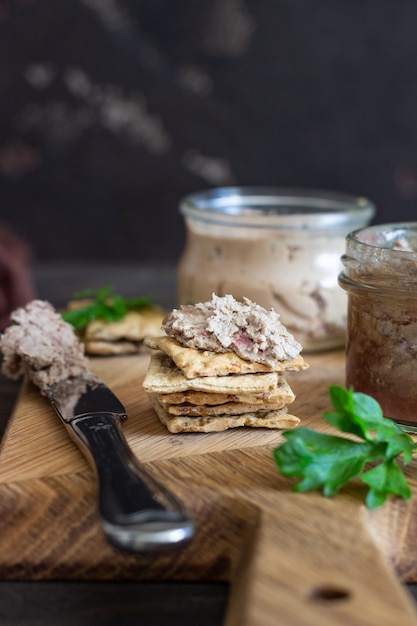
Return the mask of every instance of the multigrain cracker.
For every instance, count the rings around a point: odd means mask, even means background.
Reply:
[[[234,393],[238,390],[242,393],[254,393],[258,394],[271,392],[277,388],[279,377],[277,372],[248,374],[244,375],[214,376],[197,377],[193,379],[187,379],[177,367],[170,357],[161,351],[152,352],[150,363],[143,382],[144,389],[149,393],[163,393],[182,392],[190,390],[220,393]]]
[[[139,341],[143,340],[145,336],[161,333],[161,324],[163,317],[163,310],[156,306],[151,306],[140,311],[130,311],[125,315],[123,319],[116,321],[107,321],[99,319],[93,321],[88,324],[85,331],[85,339],[92,341],[101,341],[116,342],[120,340]]]
[[[298,417],[287,413],[287,407],[277,411],[263,411],[248,413],[233,417],[229,416],[203,417],[171,416],[163,406],[159,402],[156,396],[150,396],[153,407],[161,422],[172,433],[199,433],[220,432],[228,429],[245,426],[278,429],[294,428],[300,421]]]
[[[145,336],[162,334],[161,326],[164,315],[163,309],[157,305],[150,305],[140,310],[127,312],[123,319],[114,321],[109,321],[102,319],[93,320],[87,324],[80,336],[85,346],[86,354],[102,356],[126,354],[134,354],[143,350],[143,340]],[[76,309],[86,305],[89,301],[77,301],[69,302],[68,310]]]
[[[264,364],[246,360],[234,353],[216,353],[205,350],[203,351],[183,346],[174,337],[161,336],[159,337],[148,337],[144,338],[144,344],[153,349],[162,351],[169,355],[186,377],[191,378],[207,376],[226,376],[230,374],[243,374],[265,372],[271,372],[300,371],[308,367],[301,355],[289,360],[279,362],[274,367]]]
[[[276,389],[271,391],[258,394],[254,393],[246,393],[237,389],[234,393],[212,393],[189,390],[181,392],[163,393],[159,395],[159,400],[164,404],[177,404],[188,403],[196,405],[216,405],[231,402],[244,402],[254,404],[268,404],[280,401],[288,404],[294,401],[295,395],[286,380],[283,376],[279,376]]]
[[[86,353],[91,355],[104,356],[120,355],[137,354],[140,350],[140,344],[135,342],[123,341],[91,341],[89,340],[84,342]]]
[[[240,402],[231,402],[219,405],[208,405],[204,406],[200,405],[191,405],[187,404],[177,405],[163,405],[170,415],[186,415],[192,417],[199,416],[203,417],[218,416],[234,416],[246,413],[254,413],[263,410],[273,411],[281,409],[285,406],[285,402],[280,402],[262,405],[261,409],[259,405]]]

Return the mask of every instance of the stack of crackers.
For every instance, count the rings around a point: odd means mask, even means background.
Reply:
[[[151,360],[143,385],[161,422],[173,433],[188,432],[216,432],[242,426],[282,429],[294,428],[300,422],[299,418],[288,413],[288,405],[294,401],[295,396],[285,377],[285,372],[297,372],[309,367],[301,355],[291,360],[281,361],[273,367],[268,365],[243,359],[234,352],[218,353],[186,347],[179,343],[175,338],[167,336],[158,336],[144,338],[144,344],[152,349]]]

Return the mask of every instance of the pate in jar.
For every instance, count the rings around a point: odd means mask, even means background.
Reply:
[[[332,192],[278,188],[240,187],[235,188],[217,188],[192,194],[183,199],[179,209],[185,219],[187,230],[186,246],[178,264],[178,304],[193,304],[210,300],[213,293],[219,296],[230,294],[240,301],[245,296],[266,308],[274,308],[280,315],[281,321],[303,346],[306,353],[344,346],[346,315],[346,293],[338,286],[338,275],[342,267],[340,259],[344,251],[346,235],[353,230],[367,225],[376,211],[373,205],[368,199]]]
[[[369,394],[379,402],[385,416],[398,422],[411,432],[417,432],[417,222],[378,225],[358,230],[349,234],[346,240],[346,252],[342,259],[344,268],[339,277],[340,284],[348,293],[348,311],[346,353],[346,385],[357,391]]]

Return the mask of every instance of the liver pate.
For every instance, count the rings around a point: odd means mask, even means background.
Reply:
[[[11,316],[11,325],[7,327],[0,339],[0,349],[4,356],[2,371],[7,377],[15,379],[22,375],[26,376],[42,390],[69,377],[83,376],[89,374],[89,362],[84,353],[84,347],[76,335],[72,326],[65,322],[48,301],[34,300],[24,307],[15,310]]]
[[[297,357],[303,348],[287,330],[279,319],[279,314],[272,309],[268,310],[244,297],[242,302],[237,301],[230,294],[220,297],[213,294],[211,301],[192,305],[182,305],[179,309],[175,309],[165,317],[162,326],[167,335],[172,336],[184,346],[215,352],[234,352],[244,359],[255,362],[264,363],[273,367],[277,362]]]

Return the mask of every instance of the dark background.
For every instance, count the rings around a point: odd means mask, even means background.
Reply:
[[[415,220],[417,196],[417,2],[411,0],[110,0],[3,0],[0,4],[0,218],[31,244],[35,258],[41,261],[75,259],[126,259],[175,262],[184,243],[184,225],[178,211],[179,198],[192,191],[223,185],[271,185],[324,188],[368,196],[377,206],[376,222]]]

